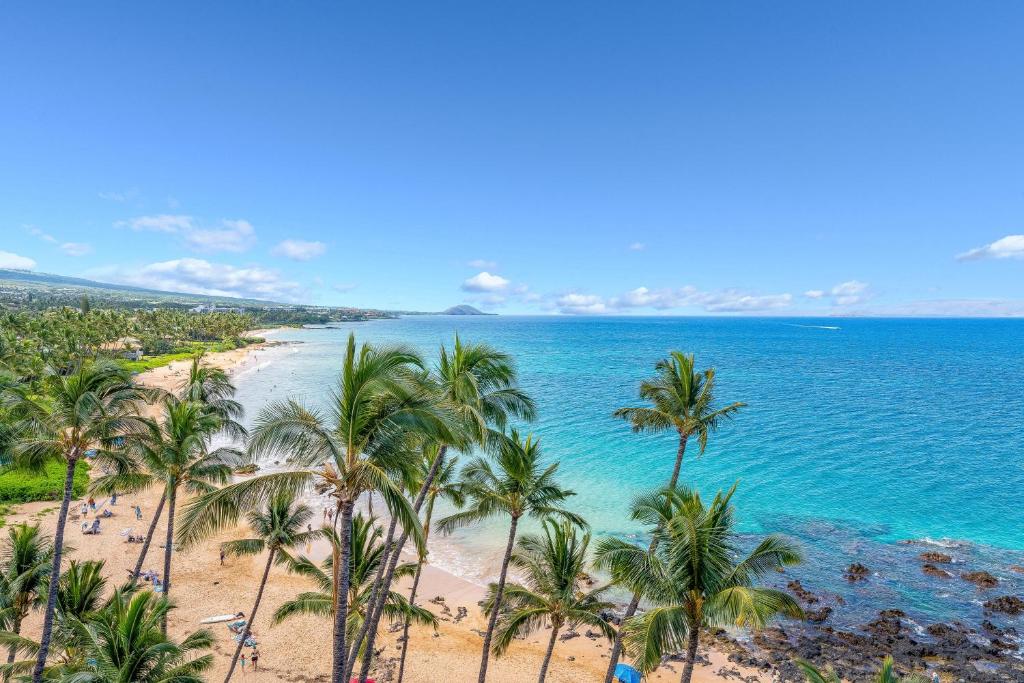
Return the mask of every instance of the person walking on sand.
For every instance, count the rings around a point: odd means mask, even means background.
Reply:
[[[258,670],[258,661],[260,654],[257,648],[254,648],[251,655],[251,660],[253,672]]]
[[[246,665],[247,659],[245,654],[243,653],[240,658],[240,662],[241,670],[244,673],[246,669]]]
[[[89,508],[93,511],[97,510],[96,509],[96,503],[94,497],[89,497],[88,502]]]
[[[219,553],[220,565],[223,566],[224,564],[225,556],[225,552],[223,548],[221,548]]]
[[[137,521],[141,521],[142,517],[142,513],[141,508],[139,505],[135,505],[135,514]]]

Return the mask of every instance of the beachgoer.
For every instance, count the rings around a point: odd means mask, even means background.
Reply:
[[[93,521],[91,532],[93,534],[100,534],[100,519],[96,517]]]
[[[94,511],[96,510],[96,503],[94,498],[90,497],[88,500],[88,504],[90,509]]]
[[[254,648],[251,655],[252,668],[255,672],[258,668],[258,661],[260,654],[258,649]]]
[[[219,553],[220,565],[224,565],[225,556],[225,552],[223,548],[221,548]]]
[[[83,516],[87,515],[89,510],[88,505],[84,500],[81,506],[81,513]]]
[[[111,505],[116,505],[117,503],[117,494],[118,493],[114,492],[111,497]]]
[[[245,654],[243,653],[240,658],[241,669],[244,673],[246,665],[246,661],[247,659]]]
[[[142,513],[140,505],[136,505],[135,508],[135,513],[137,520],[141,520],[142,518]]]

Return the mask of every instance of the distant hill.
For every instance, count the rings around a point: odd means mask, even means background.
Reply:
[[[454,306],[447,309],[442,313],[445,315],[493,315],[495,314],[486,313],[479,310],[472,306],[463,304]]]
[[[161,307],[187,309],[202,306],[205,310],[218,309],[242,310],[259,315],[260,320],[297,324],[324,323],[332,321],[395,317],[392,312],[351,307],[336,307],[292,304],[265,300],[164,291],[38,272],[0,268],[0,308],[38,310],[58,306],[78,306],[82,296],[87,296],[94,307],[126,309],[145,309]]]

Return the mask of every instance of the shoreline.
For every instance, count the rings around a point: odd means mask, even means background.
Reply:
[[[417,625],[411,628],[405,680],[411,683],[434,683],[440,670],[455,680],[468,680],[477,674],[482,639],[478,632],[487,627],[477,603],[483,596],[484,588],[428,563],[425,567],[416,604],[435,612],[440,622],[437,631]],[[169,632],[178,639],[201,628],[200,620],[213,615],[239,612],[250,613],[265,558],[228,558],[222,567],[219,561],[219,543],[248,535],[246,527],[241,526],[209,538],[174,557],[170,596],[177,606],[169,615]],[[312,583],[274,566],[253,628],[261,650],[260,671],[246,670],[241,680],[306,682],[329,681],[331,657],[331,624],[329,619],[301,616],[272,627],[271,616],[276,607],[300,592],[314,589]],[[115,516],[103,520],[100,536],[81,536],[76,523],[68,523],[65,543],[74,547],[67,560],[106,560],[104,572],[111,586],[121,584],[136,560],[140,545],[127,543],[121,532],[146,532],[159,497],[155,490],[121,497],[116,506],[98,500],[98,510],[110,509]],[[547,677],[551,683],[577,683],[581,680],[603,680],[609,647],[603,642],[587,638],[585,629],[576,637],[558,642]],[[515,683],[536,678],[548,638],[544,629],[514,644],[503,658],[492,658],[487,679],[493,683]],[[699,683],[727,680],[717,672],[738,673],[754,682],[771,680],[761,672],[729,662],[726,651],[701,647],[701,655],[709,660],[697,664],[693,680]],[[276,345],[270,340],[240,349],[208,354],[203,360],[234,374]],[[39,522],[43,530],[52,535],[56,520],[56,505],[52,501],[20,504],[8,517],[8,524]],[[138,374],[138,382],[172,391],[187,371],[189,361],[178,361]],[[400,651],[393,625],[382,624],[377,681],[392,680],[387,672],[396,668]],[[235,645],[223,623],[209,626],[215,637],[214,665],[208,674],[211,681],[225,674]],[[144,569],[161,570],[166,523],[159,524]],[[666,683],[677,680],[682,664],[670,661],[646,679]],[[42,619],[37,610],[24,622],[27,635],[38,634]],[[140,504],[144,518],[137,522],[130,507]],[[408,580],[396,583],[396,590],[407,594]],[[465,617],[458,619],[460,608],[465,608]]]

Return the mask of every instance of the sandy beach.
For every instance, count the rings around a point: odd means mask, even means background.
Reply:
[[[413,627],[405,678],[412,683],[476,680],[482,639],[478,632],[487,624],[477,604],[483,594],[483,588],[429,565],[424,574],[417,603],[434,611],[440,619],[439,628]],[[250,611],[265,558],[228,559],[220,565],[218,546],[224,540],[247,537],[248,529],[238,526],[177,555],[173,567],[171,598],[178,607],[170,613],[169,629],[178,639],[201,627],[200,620],[211,615]],[[327,681],[331,662],[331,623],[323,618],[299,617],[271,627],[270,616],[281,603],[312,585],[276,566],[272,571],[254,628],[261,654],[258,672],[248,668],[239,679],[255,681]],[[140,545],[127,543],[121,533],[128,529],[144,534],[160,494],[156,490],[119,498],[115,507],[105,500],[97,501],[101,509],[110,509],[114,516],[103,520],[102,535],[82,536],[77,522],[69,522],[65,542],[74,548],[68,559],[104,559],[111,584],[123,581],[137,558]],[[577,637],[558,643],[547,679],[555,683],[601,682],[607,663],[607,643],[586,637],[585,627]],[[548,634],[544,630],[515,643],[504,657],[490,660],[489,680],[498,683],[515,683],[536,679]],[[8,518],[8,524],[37,521],[52,534],[58,508],[53,501],[20,505]],[[213,624],[215,665],[207,677],[212,681],[225,674],[235,644],[225,624]],[[182,361],[141,374],[138,379],[148,385],[173,390],[187,373],[188,362]],[[265,344],[207,356],[206,361],[232,371],[268,352]],[[389,632],[386,623],[379,639],[381,654],[377,680],[389,681],[388,668],[397,667],[399,633]],[[711,662],[697,667],[694,681],[725,681],[720,670],[738,670],[723,653],[701,649]],[[159,525],[145,569],[159,570],[162,566],[164,525]],[[678,681],[682,663],[671,662],[649,677],[651,681]],[[42,616],[36,611],[25,628],[37,635]],[[741,671],[748,680],[769,680],[755,671]],[[137,522],[131,508],[136,504],[142,507],[142,520]],[[465,607],[469,615],[456,623],[458,607]]]

